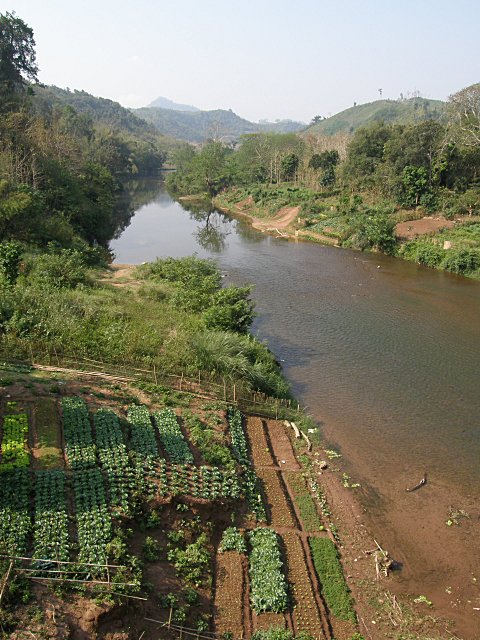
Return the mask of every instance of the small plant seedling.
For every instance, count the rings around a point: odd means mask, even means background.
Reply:
[[[425,595],[421,595],[414,599],[414,602],[417,604],[425,604],[430,607],[434,605],[433,604]]]

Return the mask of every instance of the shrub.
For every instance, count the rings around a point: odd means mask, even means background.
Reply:
[[[57,253],[43,254],[35,258],[29,266],[28,273],[28,280],[42,286],[57,288],[75,288],[79,285],[88,283],[87,273],[85,264],[82,255],[78,252],[74,250],[64,249]]]
[[[444,269],[455,273],[462,274],[468,273],[480,268],[480,250],[476,249],[462,249],[456,250],[452,249],[447,252],[442,264]]]

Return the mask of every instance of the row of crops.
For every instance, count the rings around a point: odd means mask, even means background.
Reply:
[[[252,607],[256,613],[269,611],[280,613],[286,610],[288,602],[287,584],[283,570],[283,566],[277,534],[273,530],[265,528],[258,528],[250,532],[249,539],[251,546],[251,551],[249,559],[250,577],[250,597]]]
[[[86,404],[82,399],[74,397],[66,397],[62,399],[62,408],[66,459],[69,466],[73,469],[85,469],[94,467],[96,463],[96,450],[93,438],[92,430]]]
[[[30,505],[30,472],[25,468],[8,469],[1,477],[0,484],[0,540],[3,552],[12,555],[24,555],[27,549],[27,542],[31,528]]]
[[[171,461],[176,464],[192,464],[194,460],[193,456],[183,435],[174,412],[170,409],[166,409],[153,413],[155,422],[158,429],[162,445]]]
[[[118,417],[113,411],[106,409],[100,409],[94,415],[97,452],[100,465],[106,476],[108,482],[109,496],[111,507],[120,507],[127,515],[130,511],[130,496],[135,484],[133,471],[130,465],[127,449]]]
[[[28,419],[26,413],[9,413],[4,416],[3,423],[3,435],[0,450],[0,474],[18,468],[27,467],[29,464],[28,441]],[[16,403],[9,403],[10,406]]]
[[[73,480],[73,484],[75,504],[75,513],[77,525],[79,548],[78,562],[86,563],[106,564],[107,558],[106,547],[111,538],[112,528],[111,516],[108,508],[105,489],[102,475],[99,469],[86,469],[75,473]]]
[[[162,459],[158,464],[156,471],[156,478],[158,482],[158,492],[161,496],[172,495],[176,496],[187,495],[196,498],[215,500],[220,498],[231,499],[238,499],[241,495],[241,487],[239,479],[235,470],[222,470],[205,466],[196,467],[188,465],[169,465]]]
[[[232,445],[232,450],[238,462],[242,465],[243,469],[244,487],[245,495],[249,508],[258,522],[266,522],[267,518],[266,510],[263,500],[260,486],[260,482],[255,471],[251,465],[246,438],[242,423],[242,414],[236,409],[230,408],[228,412],[228,421]]]
[[[66,501],[65,472],[61,470],[52,470],[50,471],[40,471],[35,474],[35,499],[34,522],[34,557],[41,559],[51,559],[61,561],[69,561],[69,538],[67,505]]]

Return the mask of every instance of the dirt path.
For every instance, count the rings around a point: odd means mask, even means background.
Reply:
[[[298,217],[300,210],[299,205],[294,207],[285,207],[279,210],[276,215],[271,218],[262,219],[252,217],[252,227],[261,231],[271,231],[284,230]]]

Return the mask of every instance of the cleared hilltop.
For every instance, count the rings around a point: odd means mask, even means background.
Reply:
[[[446,102],[417,97],[404,100],[379,100],[369,103],[353,106],[330,117],[319,120],[307,128],[306,132],[311,134],[332,136],[338,133],[351,133],[364,126],[376,122],[383,122],[391,124],[414,124],[426,120],[442,121],[445,117],[446,111]]]

